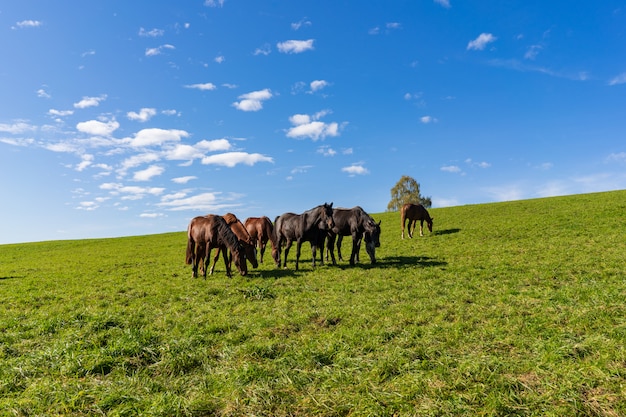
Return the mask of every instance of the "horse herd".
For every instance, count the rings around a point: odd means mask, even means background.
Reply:
[[[209,257],[213,248],[217,249],[208,273],[212,274],[221,251],[226,269],[227,276],[231,278],[231,268],[232,260],[242,276],[247,275],[247,260],[255,268],[262,263],[267,242],[271,242],[271,255],[277,267],[287,267],[288,254],[293,242],[296,242],[295,270],[298,270],[302,244],[310,241],[312,252],[312,265],[316,267],[317,249],[320,248],[320,265],[325,260],[323,255],[325,242],[327,246],[326,260],[330,256],[333,264],[337,264],[334,252],[336,244],[339,260],[343,260],[341,253],[341,244],[344,236],[351,236],[353,244],[349,262],[353,265],[358,262],[361,242],[365,241],[366,249],[372,264],[376,263],[375,248],[380,246],[381,221],[377,222],[359,206],[351,208],[333,208],[333,202],[317,206],[300,214],[285,213],[277,217],[273,224],[267,216],[247,218],[243,224],[234,214],[197,216],[190,221],[187,231],[188,240],[186,254],[186,263],[192,265],[192,276],[197,278],[199,267],[205,279],[210,261]],[[402,238],[404,238],[405,221],[409,220],[408,235],[412,237],[416,222],[420,219],[420,235],[423,235],[422,225],[425,220],[432,233],[432,219],[422,204],[404,204],[401,211]],[[281,254],[284,250],[284,261],[281,262]],[[257,261],[257,247],[260,256]]]

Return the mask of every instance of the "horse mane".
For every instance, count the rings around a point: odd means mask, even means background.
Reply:
[[[233,214],[231,213],[226,213],[226,214],[222,216],[228,225],[230,225],[239,221],[237,217]]]
[[[238,249],[239,240],[225,220],[220,216],[215,217],[222,220],[217,220],[218,231],[218,235],[223,244],[227,246],[232,250]]]

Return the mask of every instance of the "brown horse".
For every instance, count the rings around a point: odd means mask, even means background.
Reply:
[[[248,261],[252,264],[253,268],[258,268],[258,263],[256,257],[256,250],[255,245],[251,237],[243,223],[232,213],[228,213],[222,216],[232,231],[237,237],[245,250],[245,255]],[[215,256],[209,273],[212,274],[216,263],[220,253],[220,247]],[[228,259],[230,265],[232,259],[232,251]]]
[[[401,213],[402,235],[402,239],[404,239],[404,231],[407,218],[409,220],[408,229],[408,234],[411,239],[418,219],[420,222],[420,236],[423,236],[423,224],[426,220],[428,229],[432,233],[433,220],[424,206],[420,204],[407,203],[402,206]]]
[[[206,216],[199,216],[192,219],[188,227],[188,240],[186,254],[186,263],[192,265],[192,276],[197,278],[198,267],[201,260],[204,265],[208,265],[210,253],[214,247],[222,250],[227,276],[232,277],[231,273],[230,264],[227,258],[227,248],[231,251],[235,260],[235,265],[243,277],[247,274],[247,266],[245,256],[245,250],[242,244],[230,228],[222,216],[216,215],[208,215]],[[206,279],[206,266],[203,269],[203,275]]]
[[[263,264],[263,259],[266,246],[268,239],[271,243],[272,249],[272,257],[277,267],[280,266],[280,258],[274,231],[274,227],[270,219],[265,216],[261,217],[250,217],[245,220],[244,224],[254,244],[258,249],[260,253],[259,262]]]

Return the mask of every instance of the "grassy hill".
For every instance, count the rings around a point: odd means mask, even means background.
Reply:
[[[399,213],[374,214],[383,224],[378,264],[371,266],[363,248],[357,267],[342,263],[311,268],[309,244],[304,245],[300,272],[293,271],[293,249],[288,270],[276,270],[267,252],[264,264],[245,277],[226,278],[222,262],[207,280],[191,278],[191,268],[184,263],[185,233],[107,239],[47,242],[0,246],[0,415],[278,415],[517,415],[554,416],[577,415],[626,416],[626,294],[625,237],[626,191],[613,192],[429,210],[435,221],[434,233],[401,241]],[[349,253],[349,239],[344,239],[344,256]]]

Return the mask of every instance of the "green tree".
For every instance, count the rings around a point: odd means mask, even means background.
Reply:
[[[407,203],[421,204],[426,208],[430,208],[432,204],[431,198],[422,196],[420,193],[420,184],[416,180],[409,176],[403,175],[391,190],[391,200],[388,204],[387,211],[399,211],[404,204]]]

